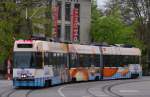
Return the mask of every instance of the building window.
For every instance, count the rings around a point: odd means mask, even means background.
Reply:
[[[66,25],[65,28],[65,33],[66,31],[65,35],[65,39],[68,41],[70,41],[70,34],[71,30],[70,29],[70,25]]]
[[[66,2],[72,2],[72,0],[66,0]]]
[[[76,3],[74,6],[74,8],[78,9],[78,14],[79,12],[78,16],[78,20],[80,23],[80,4]]]
[[[65,19],[66,21],[70,21],[70,17],[71,13],[70,15],[71,9],[71,3],[66,2],[65,7]]]
[[[58,25],[58,33],[57,36],[59,40],[61,36],[61,25]]]
[[[80,41],[80,25],[78,25],[78,41]]]
[[[19,4],[21,3],[21,0],[16,0],[16,3]]]
[[[61,6],[62,2],[60,0],[57,4],[58,8],[58,19],[61,20],[61,11],[62,7]]]

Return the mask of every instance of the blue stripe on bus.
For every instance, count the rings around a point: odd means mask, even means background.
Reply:
[[[57,76],[55,77],[51,77],[51,81],[52,83],[50,84],[55,85],[62,83],[60,77],[61,76]]]
[[[19,87],[32,86],[30,87],[35,86],[43,87],[45,84],[45,80],[49,79],[50,78],[35,78],[34,81],[18,81],[14,79],[13,82],[13,86],[15,87]]]
[[[126,78],[130,78],[131,77],[131,73],[130,72],[128,73],[124,76],[121,75],[121,73],[117,73],[114,75],[110,77],[104,77],[104,79],[115,79]]]
[[[114,76],[110,77],[104,77],[104,79],[113,79],[126,78],[131,78],[131,74],[133,73],[130,72],[128,73],[124,76],[123,77],[120,73],[116,73]],[[139,78],[142,77],[142,72],[138,72],[139,76]]]
[[[89,74],[89,80],[95,80],[97,76],[98,76],[100,80],[100,73],[97,73],[93,75],[91,74]]]
[[[41,78],[35,78],[34,81],[18,81],[14,79],[13,81],[13,85],[14,87],[18,87],[25,86],[23,87],[28,86],[32,86],[30,87],[35,86],[43,87],[45,84],[45,80],[51,79],[52,83],[50,84],[54,85],[62,83],[60,77],[61,76],[56,76],[58,77],[54,77],[48,78],[49,77]]]

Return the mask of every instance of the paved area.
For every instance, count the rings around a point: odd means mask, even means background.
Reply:
[[[150,97],[150,81],[143,81],[141,82],[128,83],[120,85],[119,85],[112,87],[112,91],[115,93],[120,95],[124,97]]]
[[[13,89],[11,81],[0,80],[0,97],[150,97],[150,91],[149,93],[150,87],[150,77],[144,77],[141,79],[137,79],[123,80],[119,80],[103,81],[91,82],[79,83],[62,85],[58,86],[54,86],[49,88],[37,89]]]

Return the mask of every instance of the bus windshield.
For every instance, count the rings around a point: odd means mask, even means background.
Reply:
[[[14,68],[42,68],[42,53],[40,52],[15,52],[14,54],[14,58],[13,62]]]

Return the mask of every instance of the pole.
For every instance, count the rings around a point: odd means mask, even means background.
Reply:
[[[26,6],[26,21],[28,18],[28,10]]]

